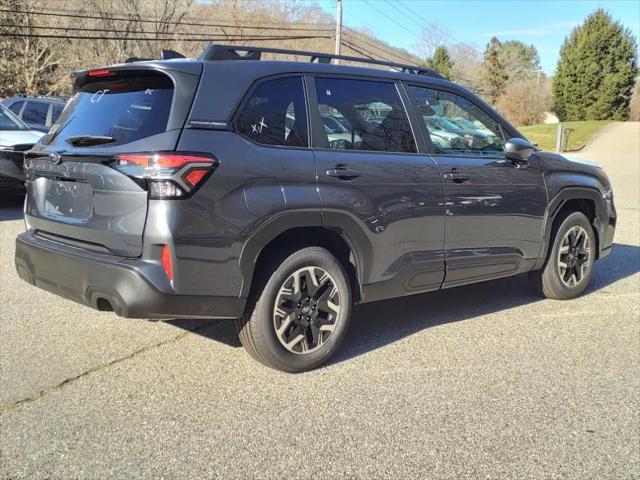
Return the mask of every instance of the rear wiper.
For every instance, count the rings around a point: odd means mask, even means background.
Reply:
[[[67,143],[73,146],[92,146],[115,142],[115,138],[109,136],[89,135],[81,135],[77,136],[72,136],[65,139]]]

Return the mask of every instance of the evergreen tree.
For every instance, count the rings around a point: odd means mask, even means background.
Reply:
[[[426,65],[431,68],[435,69],[438,73],[448,80],[452,80],[452,70],[454,64],[447,50],[444,46],[438,46],[435,50],[432,56],[426,60]]]
[[[499,56],[499,51],[502,44],[496,37],[492,37],[485,50],[483,63],[481,69],[481,85],[484,94],[491,104],[495,103],[496,99],[504,92],[508,76]]]
[[[502,41],[498,50],[498,56],[510,80],[536,78],[540,69],[540,58],[537,50],[534,45],[528,45],[520,41],[514,40]]]
[[[562,46],[553,84],[553,96],[555,113],[561,121],[574,120],[627,120],[629,113],[629,104],[637,71],[637,47],[636,42],[630,31],[617,22],[604,10],[598,9],[592,14],[566,38]]]

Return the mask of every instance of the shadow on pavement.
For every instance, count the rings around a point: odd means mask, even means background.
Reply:
[[[0,221],[15,220],[23,218],[23,211],[24,195],[23,193],[5,192],[0,192]]]
[[[507,310],[542,300],[531,287],[526,274],[515,277],[441,291],[360,305],[354,308],[351,325],[343,344],[330,364],[338,363],[385,346],[428,328],[448,323],[474,319],[479,316]],[[596,292],[640,271],[640,247],[631,245],[615,244],[611,254],[595,264],[594,276],[586,294]],[[237,336],[234,321],[222,320],[213,322],[193,332],[233,347],[241,347]],[[180,328],[191,329],[184,319],[168,322]]]

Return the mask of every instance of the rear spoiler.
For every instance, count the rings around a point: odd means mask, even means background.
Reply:
[[[160,53],[160,58],[158,59],[151,58],[131,57],[127,58],[123,63],[132,63],[145,61],[160,60],[166,60],[180,58],[187,58],[182,54],[175,51],[166,49],[162,49]]]

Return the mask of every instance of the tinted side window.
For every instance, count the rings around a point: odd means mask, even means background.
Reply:
[[[364,150],[413,153],[417,151],[410,124],[395,86],[391,83],[329,78],[316,78],[316,87],[320,112],[324,123],[330,149]]]
[[[24,103],[24,101],[19,101],[14,103],[8,108],[17,115],[19,114],[21,108]]]
[[[51,124],[54,124],[62,112],[64,108],[64,105],[58,104],[53,104],[53,108],[51,118]]]
[[[260,83],[243,106],[236,120],[236,128],[239,133],[259,144],[298,147],[308,147],[307,120],[303,85],[301,77],[289,77],[271,80]]]
[[[505,136],[499,123],[494,120],[483,110],[463,97],[447,92],[422,87],[410,86],[407,91],[419,114],[424,121],[436,153],[464,155],[488,155],[495,156],[504,154]]]
[[[48,115],[49,104],[41,102],[32,102],[28,102],[22,115],[22,118],[24,122],[43,125],[46,123],[47,113]]]

